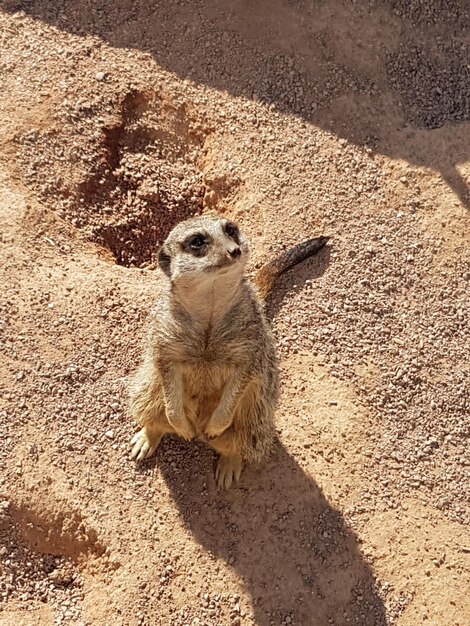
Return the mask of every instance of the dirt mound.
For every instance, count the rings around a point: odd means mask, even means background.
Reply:
[[[207,122],[186,103],[177,103],[151,92],[145,93],[134,88],[122,93],[111,93],[107,103],[80,98],[67,108],[61,107],[55,113],[56,119],[45,129],[17,135],[23,172],[42,201],[58,211],[59,215],[86,234],[89,239],[109,249],[119,265],[142,267],[155,266],[158,247],[176,222],[198,214],[223,194],[223,185],[215,181],[214,189],[199,165],[202,160],[205,142],[211,131]],[[97,74],[97,79],[106,81],[106,75]],[[73,141],[65,141],[65,136],[71,136]]]
[[[10,503],[9,510],[13,524],[17,527],[24,541],[37,551],[43,554],[61,556],[78,561],[83,557],[87,557],[91,555],[100,556],[105,552],[105,547],[100,543],[94,530],[88,528],[79,514],[75,512],[64,511],[61,506],[53,510],[49,509],[44,505],[35,507],[30,503],[28,507],[23,504],[17,505]]]
[[[38,602],[50,605],[55,609],[57,617],[66,623],[75,620],[82,610],[83,590],[82,578],[79,563],[83,564],[91,556],[101,556],[105,551],[98,541],[95,533],[84,525],[79,515],[66,513],[33,507],[31,503],[27,507],[4,500],[0,504],[0,606],[8,602],[20,601],[33,605]]]

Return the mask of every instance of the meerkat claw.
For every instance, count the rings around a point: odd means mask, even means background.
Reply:
[[[222,490],[227,490],[240,479],[242,468],[242,461],[240,457],[227,457],[221,456],[217,464],[216,471],[216,480],[218,488]]]
[[[131,445],[133,445],[132,452],[131,450],[130,458],[139,461],[141,461],[152,456],[156,449],[159,443],[160,438],[152,442],[149,438],[144,428],[142,430],[135,434],[131,441]]]

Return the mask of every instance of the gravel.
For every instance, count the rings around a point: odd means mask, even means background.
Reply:
[[[0,323],[1,358],[0,453],[0,605],[20,616],[43,606],[51,609],[55,624],[156,624],[215,626],[220,624],[301,625],[314,614],[318,624],[399,624],[410,611],[418,624],[435,613],[435,623],[464,623],[464,607],[449,603],[449,585],[465,585],[464,530],[469,521],[469,377],[470,262],[468,239],[468,183],[469,59],[465,31],[469,16],[467,2],[377,1],[341,4],[342,15],[327,3],[282,3],[253,9],[250,21],[237,7],[211,8],[203,2],[103,6],[89,2],[43,2],[3,2],[0,111],[1,272]],[[173,225],[182,218],[215,209],[237,219],[254,244],[251,271],[285,247],[314,234],[330,234],[332,242],[320,254],[280,280],[267,306],[279,349],[284,387],[279,430],[282,443],[267,470],[248,470],[239,488],[225,497],[215,492],[212,477],[214,457],[206,447],[165,438],[155,460],[136,467],[126,458],[133,426],[126,415],[125,380],[138,362],[147,313],[157,292],[156,250]],[[327,431],[336,413],[355,424],[356,436]],[[359,417],[344,414],[344,388],[352,395]],[[326,373],[313,380],[305,355]],[[298,410],[317,402],[316,385],[326,391],[320,407]],[[405,534],[413,537],[409,555],[400,552]],[[33,537],[55,537],[45,545]]]

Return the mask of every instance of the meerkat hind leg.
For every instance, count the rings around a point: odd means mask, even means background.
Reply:
[[[218,488],[227,490],[240,479],[242,468],[242,459],[239,455],[231,456],[220,455],[217,464],[215,476]]]
[[[231,426],[224,434],[219,437],[209,440],[208,444],[219,454],[215,474],[216,481],[218,488],[228,490],[235,483],[239,480],[242,471],[243,459],[239,451],[240,446]]]
[[[131,441],[133,447],[129,458],[139,461],[146,459],[152,456],[160,443],[163,433],[152,429],[147,425],[134,435]]]

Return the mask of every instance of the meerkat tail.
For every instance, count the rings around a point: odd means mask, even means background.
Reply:
[[[255,284],[259,294],[262,299],[266,298],[271,290],[277,278],[286,271],[317,253],[328,241],[330,237],[324,236],[320,236],[300,243],[285,251],[262,267],[257,273],[253,281]]]

